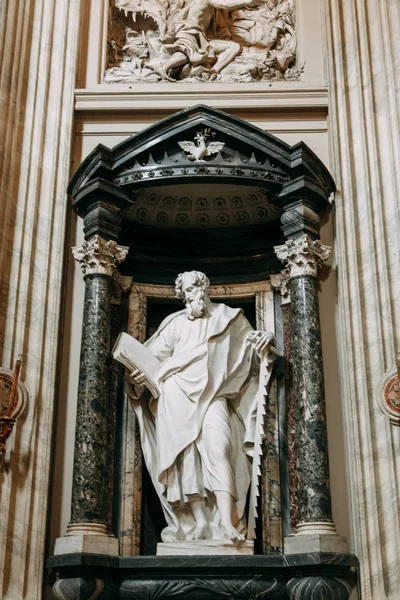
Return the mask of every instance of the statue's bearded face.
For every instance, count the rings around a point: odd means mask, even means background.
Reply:
[[[189,320],[193,320],[197,318],[203,318],[206,314],[205,291],[202,287],[194,284],[189,278],[188,280],[183,282],[182,288],[182,292],[184,300],[186,306],[186,310]]]

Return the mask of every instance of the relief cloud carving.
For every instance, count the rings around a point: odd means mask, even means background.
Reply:
[[[108,68],[104,76],[104,82],[145,82],[174,81],[197,82],[248,82],[285,79],[298,79],[301,71],[296,64],[295,0],[110,0],[108,39]]]

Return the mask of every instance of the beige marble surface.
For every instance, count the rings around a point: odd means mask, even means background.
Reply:
[[[348,553],[348,546],[347,539],[341,536],[334,534],[317,534],[309,533],[305,535],[296,534],[289,536],[284,540],[284,554],[291,554],[321,552]]]
[[[23,355],[21,378],[29,386],[31,397],[26,410],[9,440],[7,453],[0,461],[0,597],[4,600],[37,600],[42,597],[42,584],[45,549],[53,419],[56,393],[58,344],[59,336],[65,229],[68,202],[65,190],[69,179],[72,122],[73,94],[80,4],[79,0],[47,2],[43,0],[27,0],[21,3],[5,0],[0,7],[0,36],[3,52],[0,81],[1,115],[0,124],[2,169],[0,175],[3,233],[0,239],[1,296],[0,315],[0,345],[2,349],[1,366],[12,368],[19,353]]]
[[[234,543],[228,540],[199,540],[200,541],[159,543],[157,545],[157,556],[171,556],[216,555],[254,555],[254,542],[247,541],[239,543]]]
[[[77,553],[104,554],[115,556],[118,556],[119,552],[119,544],[117,539],[111,536],[105,535],[81,534],[57,538],[54,549],[54,555]]]
[[[399,470],[400,466],[400,434],[377,409],[379,386],[386,371],[393,368],[400,341],[400,293],[399,260],[400,225],[398,208],[400,161],[400,129],[398,116],[400,108],[400,43],[398,33],[400,7],[398,2],[377,2],[373,0],[326,0],[325,16],[331,110],[333,172],[338,188],[335,199],[336,242],[335,247],[339,294],[337,323],[342,342],[341,363],[342,394],[345,411],[346,442],[349,471],[353,549],[361,563],[361,589],[364,600],[398,600],[400,585],[400,571],[398,567],[400,540],[399,514],[400,504]]]

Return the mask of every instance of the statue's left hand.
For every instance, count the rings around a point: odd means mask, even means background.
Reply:
[[[143,385],[146,379],[146,376],[142,373],[141,373],[139,369],[135,368],[134,368],[130,374],[130,377],[136,385],[141,386]]]
[[[262,358],[268,351],[270,346],[274,344],[275,340],[274,334],[270,332],[257,330],[252,332],[248,336],[248,340],[254,344],[256,353]]]

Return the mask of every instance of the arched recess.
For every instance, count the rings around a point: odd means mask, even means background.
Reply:
[[[110,149],[100,144],[83,162],[72,177],[68,190],[79,215],[83,217],[86,248],[81,252],[79,260],[93,279],[87,280],[81,368],[71,525],[70,535],[93,517],[93,524],[112,529],[112,493],[104,500],[104,489],[112,492],[111,474],[114,466],[116,395],[109,396],[107,375],[110,340],[110,312],[107,307],[111,300],[111,285],[103,280],[112,273],[94,257],[95,269],[91,265],[92,256],[87,243],[100,238],[129,248],[126,258],[119,266],[120,273],[133,280],[134,284],[170,286],[178,272],[189,269],[205,270],[214,285],[237,286],[265,281],[282,270],[273,248],[285,241],[306,237],[311,243],[319,238],[319,223],[335,185],[328,171],[315,154],[302,142],[292,147],[273,136],[245,122],[207,106],[196,106],[165,119]],[[82,468],[81,447],[86,446],[86,436],[96,436],[96,454],[90,462],[90,487],[99,493],[97,505],[89,511],[80,500],[88,470]],[[321,453],[321,476],[317,493],[322,496],[326,520],[331,522],[326,450]],[[91,393],[97,394],[95,409],[103,427],[90,428],[87,412],[94,409],[87,400]],[[104,347],[93,349],[87,341],[96,334],[95,322],[101,325]],[[97,322],[88,307],[95,307],[98,299],[102,307]],[[324,419],[323,375],[318,414]],[[314,308],[317,304],[316,288],[312,289]],[[315,369],[322,373],[322,355]],[[324,449],[326,433],[323,426],[321,432]],[[303,490],[309,483],[304,479]]]
[[[130,248],[129,255],[121,267],[122,272],[133,276],[135,280],[153,283],[169,283],[178,271],[186,267],[206,269],[216,283],[261,280],[281,268],[273,252],[273,246],[282,241],[284,235],[294,237],[307,233],[313,238],[318,237],[318,221],[308,210],[318,214],[324,210],[328,198],[335,187],[329,172],[315,154],[302,141],[292,147],[275,137],[239,119],[207,106],[196,106],[161,121],[110,149],[102,145],[97,146],[78,168],[71,180],[69,190],[78,213],[84,217],[85,238],[89,239],[97,234],[107,239],[115,239]],[[195,142],[199,133],[206,133],[205,145],[217,142],[223,145],[219,151],[198,161],[192,160],[179,144],[183,142]],[[279,220],[290,208],[291,216],[283,217],[283,228],[279,228]]]

